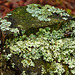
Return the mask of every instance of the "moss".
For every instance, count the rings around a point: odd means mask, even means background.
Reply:
[[[30,33],[30,32],[34,32],[37,31],[40,27],[47,27],[47,26],[50,26],[51,27],[51,29],[56,29],[56,30],[59,29],[60,26],[58,25],[59,23],[61,24],[61,23],[63,23],[63,21],[66,22],[59,17],[54,17],[53,16],[51,17],[52,20],[50,22],[40,21],[36,17],[32,17],[31,14],[27,12],[26,10],[27,7],[20,7],[15,9],[16,10],[10,12],[10,14],[13,14],[11,16],[9,16],[9,18],[8,18],[9,21],[12,22],[12,26],[11,27],[18,27],[24,30],[28,30],[27,32],[29,31],[31,31],[29,32]],[[52,25],[53,25],[53,26]],[[29,30],[28,29],[29,29]]]

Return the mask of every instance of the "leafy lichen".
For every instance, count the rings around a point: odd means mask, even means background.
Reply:
[[[63,10],[58,8],[56,8],[53,6],[48,5],[42,6],[38,4],[29,4],[31,5],[27,5],[27,10],[26,8],[27,12],[31,13],[33,17],[37,17],[40,21],[50,21],[52,19],[50,18],[49,17],[55,14],[58,14],[63,17],[61,18],[65,20],[69,19],[64,16],[68,16],[70,15]]]
[[[27,6],[23,6],[25,7],[19,7],[10,12],[10,14],[13,14],[11,15],[6,19],[12,23],[12,26],[11,27],[15,28],[13,27],[18,28],[19,28],[23,30],[26,30],[27,35],[29,33],[33,33],[37,32],[39,28],[43,27],[44,28],[48,26],[49,27],[51,27],[51,30],[56,29],[54,30],[58,30],[61,24],[67,22],[61,18],[61,16],[55,14],[55,15],[50,16],[51,21],[41,21],[37,19],[39,18],[35,17],[32,17],[32,14],[27,12],[26,8],[27,10]],[[41,6],[42,8],[44,7],[42,6]],[[37,5],[38,5],[38,4],[37,3]],[[60,24],[60,25],[59,26],[59,24]]]
[[[9,16],[10,17],[6,16],[8,19],[8,21],[4,19],[0,19],[1,24],[0,27],[3,31],[7,31],[14,32],[15,34],[16,30],[18,34],[19,30],[18,32],[17,27],[21,29],[21,36],[17,36],[14,34],[16,37],[13,38],[15,39],[7,39],[5,43],[6,47],[5,45],[6,50],[3,50],[7,52],[4,56],[7,60],[11,60],[13,69],[16,65],[20,66],[20,68],[22,68],[22,75],[27,75],[27,69],[31,68],[31,73],[29,74],[34,75],[32,74],[36,75],[38,74],[38,70],[36,68],[36,70],[35,69],[35,67],[39,69],[41,73],[38,75],[52,75],[56,74],[58,75],[67,74],[67,75],[71,72],[73,74],[75,74],[75,21],[70,21],[65,23],[63,19],[67,20],[66,16],[69,16],[65,11],[60,9],[56,9],[55,7],[47,5],[43,6],[42,6],[38,4],[31,4],[26,7],[20,7],[15,9],[14,11],[10,12],[12,14],[8,14]],[[31,32],[32,30],[35,34],[35,35],[30,33],[30,36],[24,34],[26,29],[27,31],[26,32]],[[59,29],[60,25],[63,21],[63,26],[62,24],[61,29]],[[56,15],[58,16],[59,14],[60,18],[60,19],[56,17]],[[13,22],[12,26],[11,25],[11,24],[12,20]],[[49,27],[53,26],[53,29]],[[67,37],[68,34],[71,37]],[[13,62],[14,58],[16,61]],[[8,54],[8,50],[10,50],[9,52]],[[12,27],[14,27],[13,28],[9,28]],[[39,30],[39,31],[37,30],[38,28]],[[35,73],[34,70],[35,70],[36,71]],[[18,58],[20,59],[15,59]],[[15,63],[17,62],[18,64]],[[29,29],[28,31],[27,29]],[[42,59],[42,63],[41,61]],[[55,17],[52,17],[53,16]],[[45,21],[47,22],[44,22]],[[44,28],[41,28],[42,27]],[[36,30],[38,31],[35,31]],[[22,63],[22,66],[21,65]]]
[[[29,66],[35,67],[35,63],[34,61],[42,58],[40,57],[43,57],[43,60],[51,64],[50,66],[46,67],[46,68],[41,65],[42,69],[41,71],[41,75],[49,73],[49,74],[53,74],[58,73],[56,74],[61,75],[66,72],[66,69],[65,70],[64,65],[68,65],[68,67],[67,68],[70,69],[73,74],[75,73],[74,71],[75,69],[75,37],[72,37],[75,35],[73,35],[69,38],[65,38],[64,33],[69,27],[68,26],[70,26],[70,27],[69,31],[73,26],[73,30],[75,30],[75,21],[71,21],[67,24],[69,25],[66,27],[67,23],[66,25],[65,23],[63,28],[58,30],[59,31],[53,30],[51,34],[50,29],[49,27],[44,28],[46,29],[40,28],[39,31],[35,34],[37,35],[32,34],[28,37],[25,35],[22,36],[17,38],[15,38],[19,40],[12,39],[14,40],[10,42],[8,46],[9,50],[10,48],[10,53],[13,55],[14,54],[19,56],[19,58],[22,58],[21,64],[22,63],[24,68],[29,67],[31,67]],[[7,59],[9,55],[8,53],[7,57]],[[23,37],[24,36],[26,37]]]
[[[0,20],[1,24],[0,27],[2,31],[9,31],[15,33],[19,33],[19,32],[18,28],[10,28],[10,27],[12,23],[7,21],[6,19],[2,19]]]

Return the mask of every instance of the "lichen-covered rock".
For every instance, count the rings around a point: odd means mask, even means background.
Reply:
[[[50,26],[54,25],[53,28],[54,26],[56,30],[56,26],[58,30],[59,26],[57,26],[58,24],[63,22],[64,21],[66,20],[61,19],[61,17],[55,14],[55,15],[50,16],[47,16],[51,18],[51,21],[40,21],[37,17],[33,17],[31,13],[27,12],[28,7],[27,9],[27,7],[18,7],[20,8],[16,8],[14,11],[10,12],[11,14],[11,16],[9,16],[8,20],[12,22],[12,27],[18,27],[25,30],[29,29],[30,31],[30,28],[36,28],[37,29],[41,27],[46,27],[52,25]],[[41,13],[46,12],[45,10]],[[46,14],[42,14],[44,17],[45,15]],[[34,7],[33,4],[32,7]],[[34,11],[37,12],[37,10]],[[42,5],[41,7],[43,7]],[[37,9],[36,7],[35,9]],[[47,14],[49,15],[49,13]],[[37,4],[36,3],[36,5],[37,5]],[[38,8],[39,8],[39,7],[38,6]],[[32,10],[32,9],[31,8],[31,10]],[[32,31],[32,30],[31,29],[31,31]],[[34,31],[34,30],[33,29],[33,31]],[[40,15],[41,15],[41,14],[40,14]]]
[[[5,18],[6,19],[0,19],[0,23],[1,23],[0,27],[3,32],[3,36],[8,37],[6,36],[14,38],[12,36],[12,35],[14,32],[16,36],[17,35],[16,33],[20,34],[19,30],[26,30],[26,34],[28,35],[32,33],[34,33],[38,31],[38,29],[42,27],[43,28],[47,27],[47,26],[51,28],[52,31],[53,29],[58,30],[61,26],[62,24],[66,22],[66,20],[71,19],[73,18],[63,10],[61,9],[59,9],[49,5],[42,6],[38,4],[30,4],[30,5],[22,7],[19,7],[15,9],[8,14],[7,15]],[[4,41],[3,39],[2,41]]]
[[[3,32],[3,33],[7,33],[7,35],[8,35],[5,42],[5,50],[3,50],[7,53],[4,56],[7,60],[11,62],[12,68],[13,68],[18,71],[19,71],[19,73],[18,75],[53,75],[57,74],[58,75],[64,75],[62,74],[69,75],[75,74],[75,21],[69,21],[67,20],[71,18],[65,11],[58,9],[57,9],[48,5],[43,6],[36,4],[31,4],[25,7],[21,7],[17,8],[14,10],[10,12],[9,16],[6,16],[6,18],[0,20],[1,24],[0,27]],[[12,38],[10,35],[13,35]],[[10,34],[9,36],[9,34],[8,33],[10,33]],[[34,11],[35,9],[35,13]],[[4,25],[5,23],[5,27]],[[18,33],[18,37],[17,35]],[[12,34],[13,33],[15,34]]]
[[[75,46],[75,36],[73,31],[73,35],[72,33],[71,37],[66,38],[64,35],[64,31],[67,30],[71,30],[71,28],[74,32],[75,31],[75,21],[71,21],[67,24],[69,25],[66,24],[65,23],[63,28],[58,30],[59,31],[53,30],[51,34],[50,29],[49,27],[44,28],[46,29],[40,28],[39,31],[35,34],[37,35],[32,34],[28,37],[25,35],[18,37],[14,38],[11,42],[11,40],[7,40],[6,42],[7,48],[6,46],[7,50],[6,51],[7,53],[9,49],[11,51],[6,55],[5,56],[6,59],[11,61],[12,65],[15,69],[18,68],[18,72],[19,70],[22,75],[24,74],[33,75],[33,74],[36,75],[52,75],[50,74],[55,75],[55,74],[59,75],[66,74],[71,74],[69,75],[75,74]],[[72,29],[73,27],[74,29]]]
[[[42,6],[38,4],[30,4],[30,5],[22,7],[19,7],[15,9],[8,14],[7,15],[4,19],[0,19],[0,25],[1,23],[0,27],[3,32],[3,35],[2,35],[4,38],[2,41],[4,44],[5,37],[10,37],[15,38],[11,36],[13,36],[13,34],[14,32],[16,36],[17,35],[16,33],[20,34],[19,29],[20,31],[22,30],[26,30],[26,34],[29,35],[32,33],[34,33],[38,31],[38,29],[42,27],[43,28],[47,27],[47,26],[51,28],[52,31],[53,29],[58,30],[61,26],[61,25],[67,21],[68,20],[73,18],[63,10],[61,9],[59,9],[49,5]]]

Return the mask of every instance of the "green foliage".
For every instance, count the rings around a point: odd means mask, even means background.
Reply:
[[[54,14],[58,14],[63,17],[61,18],[65,20],[66,20],[68,19],[64,16],[68,16],[70,15],[63,10],[58,8],[56,8],[53,6],[48,5],[42,6],[38,4],[29,4],[31,5],[27,5],[27,10],[26,8],[27,12],[31,13],[33,17],[37,17],[40,21],[50,21],[52,19],[48,18]]]

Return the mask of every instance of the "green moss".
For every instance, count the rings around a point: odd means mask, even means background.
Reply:
[[[61,23],[60,24],[64,22],[66,22],[60,18],[62,17],[54,16],[50,17],[51,19],[51,21],[47,22],[38,20],[38,18],[34,17],[32,17],[32,15],[26,11],[27,7],[28,6],[24,7],[19,7],[9,13],[12,14],[12,15],[8,17],[8,19],[11,23],[12,21],[12,27],[17,27],[22,29],[23,30],[28,30],[25,32],[28,34],[27,32],[30,32],[28,33],[33,32],[31,33],[37,32],[40,27],[46,28],[44,27],[50,26],[52,30],[53,29],[54,29],[58,30],[60,26],[57,24]],[[53,26],[52,27],[52,25],[53,25]]]

